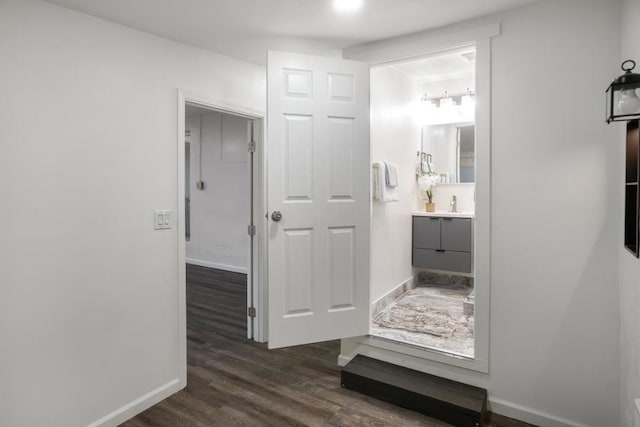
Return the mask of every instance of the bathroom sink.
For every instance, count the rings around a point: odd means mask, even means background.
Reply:
[[[427,212],[423,211],[413,212],[413,216],[428,216],[447,217],[474,218],[476,214],[472,211],[466,211],[452,212],[444,210],[438,210],[434,212]]]
[[[436,214],[440,216],[464,217],[472,217],[474,216],[474,212],[468,211],[467,212],[463,211],[454,212],[446,211],[442,210],[444,211],[439,211],[433,212]]]

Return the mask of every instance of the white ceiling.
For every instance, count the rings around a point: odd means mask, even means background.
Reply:
[[[421,82],[432,82],[472,76],[475,70],[475,47],[458,49],[421,59],[398,63],[391,65],[395,69]]]
[[[266,49],[323,54],[335,53],[344,48],[362,43],[434,28],[531,3],[537,0],[365,0],[363,11],[350,15],[339,15],[332,9],[332,0],[74,0],[47,0],[54,3],[170,39],[263,65],[266,59]]]

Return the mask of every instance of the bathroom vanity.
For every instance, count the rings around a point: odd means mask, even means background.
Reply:
[[[473,257],[473,213],[455,212],[413,212],[412,263],[413,267],[462,273],[471,273]]]

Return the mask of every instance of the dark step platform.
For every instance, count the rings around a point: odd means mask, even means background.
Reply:
[[[487,402],[487,390],[427,374],[360,355],[356,355],[341,371],[341,381],[342,387],[412,410],[416,411],[451,424],[455,426],[481,426],[485,417]]]

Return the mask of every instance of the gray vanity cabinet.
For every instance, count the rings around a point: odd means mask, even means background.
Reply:
[[[471,252],[472,248],[471,219],[467,218],[451,218],[443,217],[441,220],[441,249],[448,251]]]
[[[414,217],[413,226],[413,247],[436,250],[441,248],[441,222],[439,217]]]
[[[472,220],[467,218],[433,217],[413,216],[413,267],[456,272],[471,273],[472,259]]]

